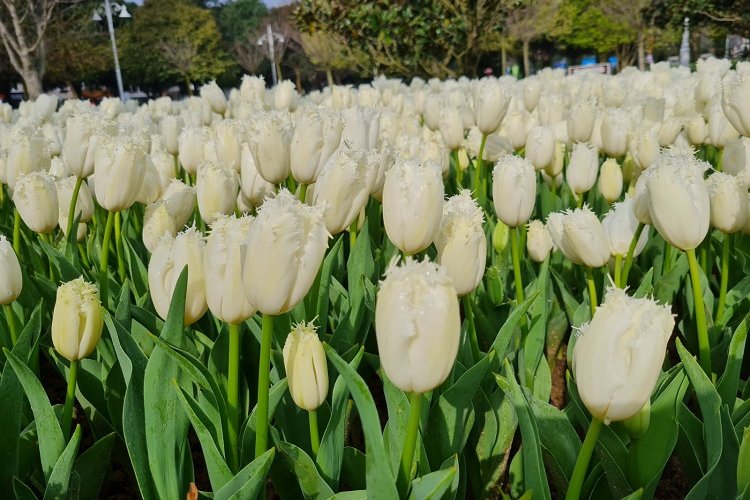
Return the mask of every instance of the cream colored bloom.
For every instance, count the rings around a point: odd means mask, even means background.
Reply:
[[[71,361],[77,361],[84,358],[93,352],[97,345],[103,328],[103,319],[102,308],[97,287],[93,284],[86,282],[82,277],[58,286],[53,314],[51,330],[52,340],[56,351],[65,358]]]
[[[295,404],[302,409],[310,411],[316,410],[326,399],[329,385],[325,352],[312,323],[303,323],[294,326],[286,339],[283,349],[284,364],[290,393]]]

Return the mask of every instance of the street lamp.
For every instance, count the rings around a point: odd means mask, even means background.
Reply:
[[[272,82],[274,86],[277,84],[277,76],[274,46],[274,40],[280,43],[284,43],[284,38],[282,34],[273,31],[269,23],[266,28],[266,34],[257,39],[257,45],[260,46],[266,43],[268,44],[272,71]]]
[[[680,66],[690,66],[690,56],[689,33],[689,18],[685,16],[684,21],[684,28],[680,50],[679,54]]]
[[[113,55],[114,59],[116,78],[120,99],[125,100],[125,97],[115,37],[112,15],[113,10],[117,14],[119,18],[130,18],[131,16],[125,4],[121,4],[108,0],[104,0],[101,6],[95,9],[92,16],[92,21],[98,22],[102,20],[102,13],[106,17],[112,48]]]

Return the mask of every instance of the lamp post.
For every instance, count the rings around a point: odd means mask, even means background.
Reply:
[[[277,76],[275,56],[274,45],[274,40],[280,43],[284,43],[284,37],[279,33],[273,32],[269,23],[266,28],[266,35],[259,37],[256,44],[260,46],[267,43],[269,47],[269,51],[272,73],[272,82],[274,86],[277,84]]]
[[[682,66],[690,66],[690,56],[689,33],[689,18],[685,16],[684,21],[684,29],[680,48],[679,57],[681,67]]]
[[[119,96],[121,100],[126,100],[123,85],[116,43],[112,16],[112,12],[117,13],[119,18],[130,18],[131,16],[125,4],[120,4],[108,0],[104,0],[101,6],[95,9],[91,20],[98,22],[102,20],[102,14],[105,15],[111,42],[115,68],[116,79],[118,88]]]

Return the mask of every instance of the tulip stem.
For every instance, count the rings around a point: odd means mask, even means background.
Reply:
[[[590,306],[591,318],[593,319],[596,309],[598,305],[596,288],[594,280],[593,271],[591,267],[586,267],[586,278],[588,289],[590,302]]]
[[[470,295],[466,295],[462,297],[462,301],[464,308],[465,319],[467,324],[466,329],[467,335],[470,343],[473,359],[475,363],[481,360],[481,351],[479,347],[474,320]]]
[[[180,170],[179,159],[177,153],[176,155],[175,153],[174,158],[175,177],[177,180],[180,176]]]
[[[20,240],[21,220],[20,213],[17,208],[14,208],[14,215],[13,238],[13,249],[16,254],[20,259]]]
[[[62,415],[61,426],[64,438],[66,442],[69,437],[72,417],[72,411],[75,398],[75,391],[76,387],[78,366],[79,362],[76,360],[74,361],[70,361],[67,383],[67,388],[65,401]]]
[[[11,347],[15,346],[18,340],[17,325],[15,316],[13,312],[10,304],[5,304],[3,307],[6,317],[7,322],[9,329],[11,340]]]
[[[458,191],[462,190],[463,184],[463,172],[461,169],[459,164],[458,149],[454,149],[451,153],[454,162],[455,176]]]
[[[724,311],[725,307],[728,284],[729,262],[730,243],[731,235],[729,234],[724,234],[724,237],[722,249],[721,270],[720,292],[716,316],[716,320],[720,321]]]
[[[618,254],[615,257],[614,283],[617,288],[622,288],[621,278],[622,264],[622,255]]]
[[[352,253],[355,247],[357,239],[357,225],[358,221],[355,217],[355,219],[352,223],[349,228],[350,250],[350,254]]]
[[[273,326],[274,318],[272,315],[262,314],[262,329],[261,348],[258,371],[258,389],[257,408],[255,458],[257,458],[267,450],[269,420],[268,413],[270,363],[271,344],[273,333]]]
[[[516,294],[516,305],[520,305],[524,300],[524,289],[522,279],[520,261],[520,253],[519,242],[520,238],[518,233],[519,229],[517,228],[510,228],[512,261],[513,266],[515,290]]]
[[[100,288],[102,303],[106,308],[108,305],[108,271],[107,266],[111,235],[114,223],[115,213],[111,211],[108,211],[104,237],[102,243],[99,266],[100,274]]]
[[[401,498],[406,498],[411,477],[411,472],[413,464],[417,438],[421,416],[422,397],[422,393],[411,393],[409,398],[410,400],[410,406],[403,451],[401,459],[401,464],[397,484]]]
[[[229,332],[228,372],[227,379],[227,399],[229,415],[228,427],[229,447],[228,456],[230,464],[230,468],[235,472],[239,469],[239,451],[238,446],[239,424],[239,376],[241,333],[241,325],[229,323]]]
[[[584,200],[585,196],[585,193],[580,193],[575,195],[576,197],[577,208],[580,209],[583,207]]]
[[[585,477],[594,448],[603,424],[602,420],[593,417],[585,437],[577,458],[565,498],[567,500],[579,500],[581,491]]]
[[[300,183],[299,187],[300,189],[299,196],[299,200],[304,204],[306,200],[306,198],[308,186],[307,184]]]
[[[487,138],[487,134],[482,134],[479,150],[475,165],[474,178],[474,189],[477,194],[480,204],[483,208],[486,200],[486,193],[483,187],[483,162],[484,164],[483,156]]]
[[[662,274],[666,274],[671,271],[672,257],[672,247],[669,243],[665,242],[665,250],[663,260],[663,269]]]
[[[317,410],[309,410],[308,415],[310,434],[311,447],[313,455],[313,460],[316,460],[319,450],[320,442],[318,426]]]
[[[125,270],[124,253],[122,241],[122,232],[121,213],[116,211],[115,216],[115,243],[118,266],[118,273],[120,280],[124,282],[125,278]]]
[[[79,177],[76,181],[72,195],[68,213],[68,218],[66,230],[66,247],[70,237],[71,231],[72,231],[76,215],[75,210],[79,193],[83,179]],[[75,236],[73,241],[77,241]],[[77,237],[77,228],[76,229],[76,235]]]
[[[688,249],[687,253],[689,264],[691,281],[694,300],[694,305],[698,335],[699,353],[699,360],[702,367],[707,375],[712,376],[711,366],[710,347],[707,329],[703,297],[699,273],[699,268],[694,249]]]
[[[631,241],[626,257],[622,273],[621,280],[622,287],[627,286],[628,278],[629,273],[632,266],[633,259],[635,250],[638,242],[643,231],[645,227],[644,223],[639,222],[635,233]]]

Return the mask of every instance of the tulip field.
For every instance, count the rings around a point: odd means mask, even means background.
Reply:
[[[212,82],[185,100],[62,102],[46,94],[15,109],[0,103],[0,488],[4,498],[283,499],[640,499],[750,499],[750,193],[750,64],[708,58],[693,71],[656,63],[648,73],[629,68],[615,76],[545,70],[521,81],[511,77],[403,82],[382,77],[358,86],[336,86],[300,95],[288,80],[268,89],[261,77],[247,77],[227,93]]]

